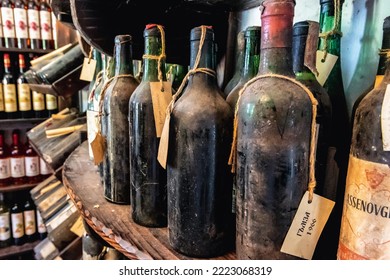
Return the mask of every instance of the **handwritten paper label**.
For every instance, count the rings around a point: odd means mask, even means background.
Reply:
[[[301,201],[296,214],[282,246],[281,251],[282,252],[302,258],[307,259],[311,259],[319,238],[324,227],[334,206],[334,202],[318,195],[314,194],[312,202],[308,203],[309,192],[307,190]]]
[[[382,133],[383,151],[390,151],[390,99],[390,85],[387,85],[387,86],[382,104],[381,113],[381,127]]]
[[[168,106],[172,99],[172,88],[170,82],[163,82],[163,84],[160,82],[150,82],[150,85],[152,100],[154,116],[156,131],[157,138],[161,137],[162,132],[164,124],[166,117],[166,110]]]
[[[324,51],[317,51],[316,63],[316,67],[319,74],[317,77],[317,81],[323,86],[328,78],[332,70],[338,59],[338,56],[333,55],[329,53],[327,53],[325,61],[324,58],[325,54]]]
[[[96,60],[91,59],[87,58],[84,58],[84,60],[82,70],[80,76],[80,80],[82,80],[90,82],[93,80],[95,72],[96,66]]]
[[[167,114],[166,117],[161,136],[158,153],[158,157],[157,158],[159,162],[164,169],[166,169],[166,166],[168,154],[169,136],[170,118],[170,114]]]

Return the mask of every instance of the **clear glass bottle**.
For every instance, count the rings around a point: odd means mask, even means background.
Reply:
[[[215,76],[201,72],[196,72],[190,76],[181,96],[175,104],[170,118],[169,149],[167,162],[168,200],[168,219],[169,243],[176,250],[187,255],[197,257],[209,257],[223,254],[232,249],[234,244],[234,216],[231,211],[232,197],[232,176],[228,163],[229,153],[232,136],[233,112],[229,105],[223,98]],[[200,26],[192,29],[190,37],[190,68],[205,68],[215,71],[214,46],[214,31],[211,27]],[[202,33],[205,32],[205,39],[200,54],[199,65],[196,64]]]
[[[150,24],[145,27],[144,34],[145,56],[143,60],[143,74],[141,83],[136,89],[130,99],[129,107],[130,145],[130,167],[131,199],[132,217],[135,222],[142,225],[150,227],[163,227],[167,225],[167,185],[166,172],[157,161],[158,148],[160,140],[157,136],[154,115],[151,88],[150,82],[159,82],[159,71],[161,72],[161,76],[162,81],[167,81],[165,71],[165,58],[160,59],[160,70],[158,59],[148,57],[153,56],[157,57],[161,54],[162,48],[161,34],[156,24]]]
[[[129,139],[128,106],[130,97],[135,89],[138,85],[138,81],[133,77],[132,54],[132,43],[130,35],[117,35],[115,38],[115,76],[111,83],[106,90],[104,94],[102,125],[102,134],[106,141],[106,149],[103,162],[103,181],[104,195],[106,199],[115,203],[130,204],[130,182],[129,153]]]
[[[24,150],[20,142],[20,131],[15,129],[12,133],[12,139],[11,154],[10,158],[11,172],[11,176],[14,184],[23,184],[26,182],[25,171],[25,155]]]

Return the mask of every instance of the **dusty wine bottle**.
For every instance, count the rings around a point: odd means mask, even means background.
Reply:
[[[390,53],[387,48],[380,53],[387,58],[385,75],[382,82],[364,97],[357,108],[354,120],[349,162],[341,224],[339,244],[337,255],[338,259],[358,260],[363,259],[390,259],[390,249],[387,242],[390,231],[390,225],[389,220],[390,216],[388,194],[390,190],[389,180],[390,170],[389,166],[390,162],[389,114],[390,90],[390,68],[389,61]],[[383,38],[388,41],[390,37],[389,29],[384,28]],[[390,26],[390,16],[384,20],[384,27]]]
[[[154,110],[165,112],[166,108],[159,107],[159,100],[163,100],[166,93],[169,89],[167,83],[162,83],[167,81],[165,71],[165,43],[163,27],[155,24],[148,24],[144,31],[144,37],[145,51],[143,61],[143,74],[141,83],[136,89],[130,99],[129,107],[130,167],[131,199],[132,217],[135,222],[142,225],[150,227],[164,227],[167,223],[167,185],[166,172],[157,161],[157,157],[160,137],[157,137],[156,126],[157,119],[155,119]],[[156,85],[161,92],[155,91],[152,94],[152,86]],[[172,93],[168,92],[168,99]],[[160,89],[165,87],[164,92]],[[153,103],[152,99],[158,102]]]
[[[187,83],[183,90],[182,94],[174,105],[170,118],[169,143],[169,149],[167,163],[168,197],[168,218],[169,242],[174,249],[189,256],[206,257],[220,255],[233,248],[234,238],[234,216],[231,212],[232,195],[232,176],[228,164],[229,151],[231,143],[233,111],[222,96],[215,75],[215,61],[213,57],[214,45],[214,33],[212,27],[201,26],[192,29],[190,37],[190,64],[191,68]],[[181,94],[180,89],[176,94]]]
[[[107,200],[117,203],[126,204],[130,204],[130,180],[129,153],[129,136],[128,107],[130,96],[138,85],[138,81],[133,76],[131,35],[117,35],[115,38],[115,74],[106,90],[101,94],[104,94],[102,125],[102,134],[106,140],[106,149],[103,162],[103,179],[104,195]]]
[[[236,250],[238,259],[297,259],[294,256],[281,252],[282,245],[303,195],[308,188],[309,176],[309,157],[311,140],[312,118],[312,101],[305,89],[294,80],[291,49],[293,20],[295,1],[291,0],[265,0],[261,6],[261,45],[259,73],[245,86],[237,104],[238,110],[236,117],[237,152],[232,151],[232,156],[236,155],[237,173]],[[234,168],[235,158],[231,160]]]

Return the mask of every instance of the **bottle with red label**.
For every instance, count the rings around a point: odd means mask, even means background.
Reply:
[[[32,184],[33,184],[37,183],[41,181],[40,170],[40,159],[38,155],[31,145],[30,140],[29,142],[28,140],[27,145],[25,152],[25,168],[27,180],[27,183]]]
[[[29,46],[29,35],[28,30],[27,9],[27,3],[23,0],[15,0],[14,9],[13,8],[15,27],[15,31],[17,42],[17,47],[21,49],[30,47]]]
[[[9,150],[5,142],[4,137],[4,132],[0,131],[0,189],[2,186],[6,186],[10,184],[11,184],[10,161],[10,159]]]
[[[15,28],[14,13],[13,15],[14,2],[11,0],[2,0],[1,3],[1,15],[3,31],[3,35],[5,39],[5,47],[9,48],[13,48],[17,47],[16,35]]]
[[[39,49],[42,47],[41,34],[41,29],[39,11],[39,7],[38,3],[34,0],[29,0],[27,5],[28,7],[27,13],[28,15],[28,28],[30,40],[30,48],[33,49]]]
[[[24,150],[20,142],[20,134],[19,130],[14,130],[12,134],[12,138],[11,155],[10,159],[11,171],[11,176],[13,180],[14,184],[24,184],[26,180],[25,173],[25,155]]]
[[[54,49],[54,43],[52,25],[52,20],[51,16],[52,10],[50,6],[47,1],[48,0],[42,0],[40,3],[40,12],[39,10],[40,17],[41,33],[42,45],[42,49],[49,50]]]

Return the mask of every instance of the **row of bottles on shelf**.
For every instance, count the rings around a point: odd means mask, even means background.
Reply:
[[[20,131],[14,130],[12,133],[12,145],[8,146],[5,142],[4,133],[0,130],[0,188],[12,185],[29,184],[36,184],[40,182],[51,175],[51,171],[44,160],[38,156],[28,140],[26,144],[23,144],[20,140]]]
[[[41,1],[31,0],[26,1],[24,0],[5,0],[0,3],[1,16],[0,27],[0,47],[17,48],[23,49],[30,48],[34,50],[42,49],[47,50],[53,50],[55,47],[55,33],[56,19],[47,0],[39,0]]]
[[[46,226],[45,225],[31,198],[30,194],[25,192],[5,193],[0,192],[0,248],[7,247],[13,245],[19,246],[29,242],[33,242],[37,240],[42,240],[46,238],[47,234]]]
[[[245,33],[245,57],[242,62],[241,82],[237,81],[224,94],[217,84],[214,33],[211,27],[201,26],[191,30],[191,53],[190,70],[177,91],[172,91],[165,74],[164,31],[161,25],[147,25],[144,33],[145,53],[143,59],[143,76],[140,82],[133,77],[131,50],[131,35],[120,35],[115,38],[115,60],[108,70],[107,77],[98,78],[97,72],[89,90],[98,97],[97,112],[88,123],[90,148],[95,163],[99,164],[105,198],[113,203],[131,204],[132,219],[138,224],[150,227],[169,227],[169,244],[176,250],[189,256],[208,257],[222,254],[235,246],[238,259],[293,259],[300,258],[335,259],[338,252],[338,258],[377,258],[377,254],[388,257],[389,251],[378,247],[375,254],[359,248],[358,243],[367,244],[370,233],[382,240],[386,231],[374,233],[367,225],[374,223],[385,230],[386,225],[361,215],[363,210],[357,201],[369,201],[373,197],[357,198],[350,193],[344,205],[344,192],[346,184],[350,147],[354,157],[364,156],[365,161],[388,163],[389,159],[382,144],[380,114],[383,98],[390,77],[386,76],[381,83],[361,101],[361,106],[375,105],[376,110],[357,109],[351,146],[351,130],[343,87],[340,60],[340,30],[342,1],[319,0],[321,7],[320,24],[307,21],[293,25],[295,0],[265,0],[262,4],[261,27],[249,27]],[[323,232],[317,226],[319,241],[304,241],[315,243],[311,252],[301,253],[281,249],[285,241],[290,249],[300,243],[285,239],[300,204],[309,205],[317,195],[335,201],[335,207],[331,213]],[[375,181],[390,173],[388,165],[372,164],[372,176],[359,183],[376,188],[379,184],[387,194],[386,185]],[[353,235],[350,228],[341,225],[342,208],[346,216],[353,214],[354,228],[367,224],[365,240]],[[322,81],[316,77],[316,66],[334,61],[327,78]],[[388,55],[389,18],[385,18],[382,52]],[[356,163],[347,180],[362,180],[367,175],[362,168],[359,172]],[[367,115],[371,117],[366,130],[357,135],[359,127]],[[385,205],[386,196],[379,196],[377,205]],[[385,60],[379,67],[383,73]]]
[[[3,55],[4,59],[4,71],[1,82],[0,89],[0,119],[34,118],[45,118],[49,117],[53,114],[58,112],[58,99],[56,96],[49,94],[44,94],[30,89],[28,82],[25,77],[26,67],[26,60],[23,54],[18,54],[18,64],[19,72],[16,77],[15,70],[11,67],[16,64],[10,60],[10,54],[6,53]]]

